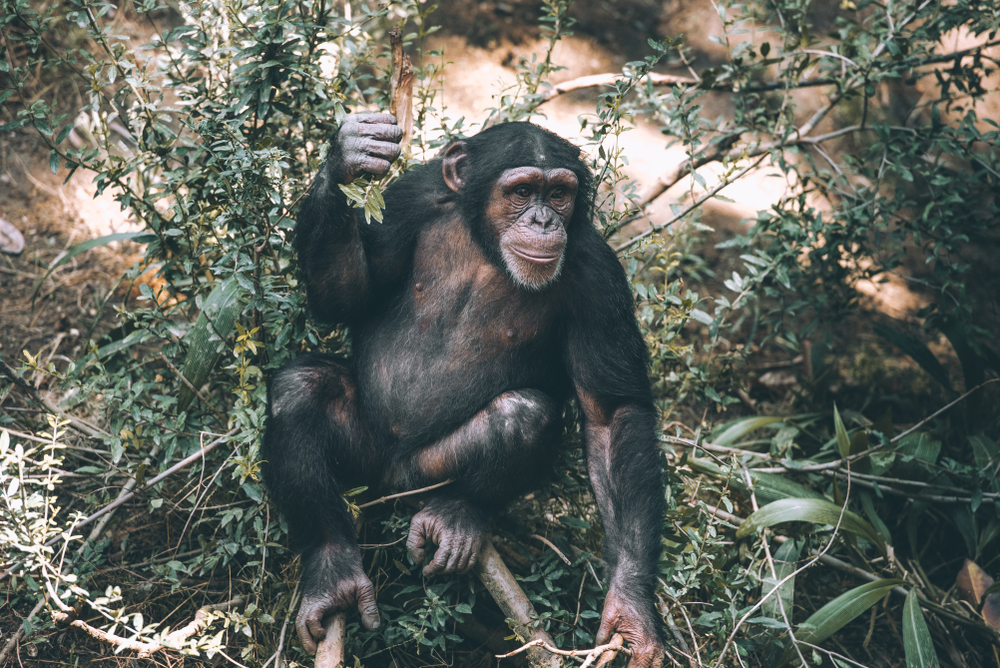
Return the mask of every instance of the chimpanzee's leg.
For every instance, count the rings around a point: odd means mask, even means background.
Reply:
[[[433,561],[425,567],[424,574],[464,572],[474,565],[483,541],[488,534],[488,517],[517,495],[533,488],[551,468],[561,432],[560,407],[552,398],[537,390],[522,390],[503,393],[456,431],[414,454],[408,462],[398,462],[389,469],[395,485],[416,488],[451,478],[455,480],[413,517],[407,544],[412,557],[418,564],[424,560],[426,542],[438,545]]]
[[[383,465],[360,420],[357,408],[356,386],[346,363],[334,356],[317,354],[301,356],[280,369],[269,384],[268,419],[262,446],[265,481],[272,498],[289,525],[293,548],[303,553],[303,572],[299,583],[304,597],[296,623],[305,649],[315,652],[316,642],[325,635],[321,620],[329,613],[358,606],[364,625],[372,630],[380,624],[372,585],[361,568],[360,552],[356,542],[354,525],[341,495],[348,486],[380,479]]]

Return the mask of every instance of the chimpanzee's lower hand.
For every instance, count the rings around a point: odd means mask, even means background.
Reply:
[[[375,113],[373,114],[352,114],[347,116],[338,131],[334,144],[336,155],[332,165],[338,173],[334,175],[342,183],[347,184],[363,173],[368,173],[378,176],[384,175],[389,169],[392,162],[399,157],[401,150],[399,144],[402,138],[402,130],[396,123],[396,118],[392,114]]]
[[[431,501],[413,517],[407,541],[407,549],[412,560],[417,564],[424,563],[427,542],[438,545],[433,560],[422,570],[425,576],[458,572],[465,573],[475,565],[484,542],[488,537],[488,520],[481,511],[460,500],[439,498]]]
[[[356,546],[340,546],[327,543],[303,555],[304,567],[301,582],[303,597],[296,621],[296,626],[302,646],[312,655],[316,652],[318,642],[325,638],[324,618],[337,612],[357,607],[363,624],[369,630],[375,631],[380,625],[380,618],[376,604],[374,587],[361,568],[360,552]]]
[[[596,641],[598,645],[608,643],[614,633],[621,633],[631,652],[631,657],[626,668],[659,668],[663,665],[665,651],[651,605],[636,605],[643,597],[630,596],[627,587],[620,587],[612,584],[606,599],[601,622]]]

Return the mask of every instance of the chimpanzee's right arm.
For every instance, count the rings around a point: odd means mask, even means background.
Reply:
[[[402,132],[391,114],[353,114],[347,116],[332,141],[327,159],[313,183],[306,200],[301,207],[296,228],[295,245],[306,286],[311,311],[318,320],[328,323],[350,323],[362,314],[372,292],[371,262],[359,231],[357,219],[358,210],[351,206],[338,185],[349,184],[362,173],[382,176],[399,155]]]

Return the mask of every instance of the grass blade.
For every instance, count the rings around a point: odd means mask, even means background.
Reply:
[[[907,668],[939,668],[939,662],[930,635],[929,629],[924,618],[915,592],[911,590],[907,595],[903,610],[903,637]]]
[[[765,597],[773,591],[782,580],[793,572],[803,543],[789,539],[777,549],[773,556],[776,579],[768,576],[763,579],[761,595]],[[780,585],[778,592],[765,600],[761,607],[762,614],[771,618],[783,621],[781,611],[783,607],[791,623],[794,598],[794,589],[795,577]]]
[[[887,595],[893,587],[900,585],[904,581],[897,579],[884,579],[864,584],[848,591],[829,602],[814,613],[802,624],[796,635],[796,639],[813,644],[817,644],[827,639]],[[789,646],[782,655],[777,665],[781,666],[795,656],[795,647]]]
[[[885,545],[881,537],[869,523],[860,516],[848,510],[844,510],[842,520],[840,507],[826,499],[793,498],[777,500],[764,506],[749,516],[737,532],[737,537],[742,538],[752,534],[759,529],[787,522],[798,521],[836,526],[840,518],[840,530],[861,536],[878,547],[885,554]]]
[[[749,433],[770,424],[783,421],[786,418],[770,416],[752,416],[754,417],[741,418],[733,421],[723,426],[721,430],[716,430],[719,435],[713,435],[711,442],[718,445],[730,446],[737,442]]]

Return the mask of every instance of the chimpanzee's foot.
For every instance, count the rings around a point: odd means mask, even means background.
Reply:
[[[433,560],[422,569],[425,576],[458,572],[465,573],[475,565],[485,541],[489,536],[488,521],[484,513],[462,500],[437,498],[432,500],[413,517],[407,542],[407,547],[411,558],[417,565],[424,562],[427,543],[438,545]]]

